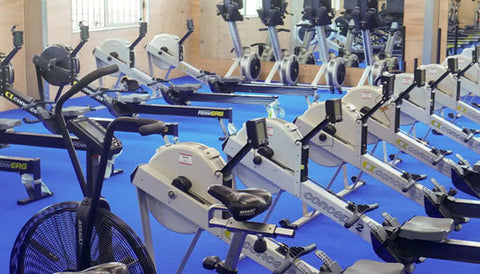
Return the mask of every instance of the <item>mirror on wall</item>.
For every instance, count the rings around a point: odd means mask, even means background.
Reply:
[[[200,0],[200,22],[198,22],[200,34],[200,57],[221,58],[235,58],[234,41],[240,42],[242,47],[250,47],[261,55],[263,61],[268,61],[268,55],[263,54],[271,42],[265,25],[259,17],[257,10],[262,7],[263,0],[229,0],[240,5],[239,15],[243,16],[243,20],[234,22],[240,39],[233,39],[230,31],[232,27],[218,12],[217,5],[223,1]],[[360,32],[349,26],[350,18],[348,14],[344,14],[344,7],[356,6],[358,0],[319,0],[322,4],[327,5],[329,15],[334,17],[329,25],[325,27],[326,43],[330,53],[334,55],[345,55],[349,61],[348,65],[357,66],[362,62],[363,54],[363,46]],[[282,49],[287,50],[292,53],[300,54],[299,48],[307,48],[314,53],[319,46],[317,34],[308,27],[308,23],[303,20],[305,7],[311,0],[272,0],[272,4],[288,3],[282,24],[276,26],[278,35],[278,41]],[[392,55],[400,57],[403,53],[403,41],[404,33],[402,28],[404,0],[369,0],[370,4],[376,6],[381,16],[383,22],[380,27],[371,32],[374,49],[374,53],[380,54],[380,58],[385,55]],[[317,53],[314,58],[314,62],[320,58]],[[311,63],[312,59],[305,58],[307,63]],[[350,57],[352,53],[357,59]]]
[[[465,49],[479,44],[480,38],[480,0],[449,0],[448,23],[447,50],[447,55],[453,55],[461,52]]]

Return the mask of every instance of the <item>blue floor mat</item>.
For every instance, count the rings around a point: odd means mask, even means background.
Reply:
[[[53,203],[82,199],[82,195],[66,150],[12,145],[2,150],[2,155],[33,157],[41,157],[43,181],[54,191],[54,196],[23,206],[17,206],[16,200],[25,198],[26,194],[17,174],[1,172],[3,189],[0,195],[0,205],[5,223],[0,229],[3,236],[0,239],[0,273],[7,273],[11,248],[19,231],[28,219],[41,209]],[[138,164],[147,162],[154,153],[156,148],[164,144],[162,138],[157,136],[142,137],[136,134],[120,133],[116,135],[121,139],[124,145],[124,151],[116,162],[116,167],[124,169],[124,173],[110,178],[105,182],[103,194],[110,203],[113,212],[126,221],[140,235],[141,227],[136,191],[129,179],[130,174]],[[306,245],[314,243],[345,268],[360,259],[379,260],[369,244],[327,218],[320,216],[298,230],[295,239],[277,239],[290,245]],[[358,204],[379,203],[380,208],[367,215],[382,223],[381,213],[385,211],[398,218],[401,223],[416,215],[426,215],[421,207],[369,176],[363,176],[367,184],[346,198]],[[155,256],[159,273],[174,273],[193,236],[174,233],[164,228],[158,223],[152,222],[152,230],[155,241]],[[156,118],[168,122],[179,122],[179,141],[191,141],[203,143],[220,151],[222,143],[218,138],[224,135],[216,119],[197,119],[187,117],[140,115],[144,117]],[[211,235],[204,232],[183,273],[207,273],[202,267],[202,259],[213,254],[225,259],[228,246]],[[424,263],[418,264],[416,273],[480,273],[480,266],[474,264],[428,259]],[[291,195],[285,193],[271,218],[272,222],[285,218],[295,219],[301,215],[301,203]],[[286,110],[285,120],[290,121],[304,112],[307,107],[304,97],[297,96],[280,96],[280,106]],[[239,105],[231,105],[234,110],[234,123],[239,129],[246,120],[267,115],[263,106]],[[416,173],[426,173],[448,187],[452,186],[448,179],[440,174],[432,171],[406,155],[401,154],[403,161],[398,167]],[[474,164],[479,156],[442,136],[432,136],[429,142],[442,148],[449,148],[461,154]],[[480,241],[480,220],[472,220],[459,232],[452,232],[450,238]],[[322,167],[311,163],[310,168],[310,176],[316,181],[322,184],[327,184],[335,169]],[[266,269],[249,259],[244,259],[239,264],[240,273],[269,273]],[[47,133],[46,129],[40,124],[21,125],[16,131],[38,132]],[[22,110],[13,110],[1,113],[0,117],[20,119],[29,115]],[[73,105],[97,105],[91,99],[83,97],[71,100]],[[320,267],[321,263],[313,254],[303,258],[313,266]],[[110,117],[106,110],[99,110],[89,115],[95,116]],[[194,82],[192,78],[185,77],[175,80],[176,83]],[[223,107],[228,106],[212,103],[201,103],[197,102],[193,104]],[[340,96],[321,93],[321,100]],[[458,122],[464,123],[470,127],[478,127],[461,118]],[[349,176],[358,174],[358,170],[349,167]],[[418,132],[425,132],[425,127],[419,127]],[[425,182],[426,187],[432,188],[431,182]],[[80,152],[80,159],[84,160],[85,154]],[[153,102],[163,103],[163,99],[157,99]],[[335,189],[339,189],[339,182],[335,182]],[[270,258],[261,257],[271,263]],[[463,199],[469,196],[459,194]]]

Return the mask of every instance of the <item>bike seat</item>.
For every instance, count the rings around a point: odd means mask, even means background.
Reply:
[[[435,218],[423,216],[415,216],[407,221],[400,227],[400,231],[399,236],[407,239],[418,240],[432,241],[436,242],[440,241],[445,240],[448,234],[452,231],[454,223],[453,219],[445,218]]]
[[[201,84],[181,84],[179,85],[171,85],[171,89],[172,89],[178,92],[193,92],[203,87],[202,86]]]
[[[17,119],[7,119],[3,118],[1,119],[0,120],[0,130],[5,130],[13,128],[22,124],[21,120]]]
[[[106,263],[91,267],[82,271],[74,272],[58,272],[54,274],[109,274],[128,274],[129,272],[127,267],[125,264],[116,262],[112,262],[110,263]]]
[[[213,185],[208,188],[208,193],[223,203],[228,209],[232,215],[233,218],[238,221],[244,221],[249,220],[262,213],[268,209],[272,202],[272,197],[270,193],[265,190],[253,188],[242,190],[233,189],[229,187],[221,185]]]
[[[345,269],[344,274],[359,274],[370,273],[393,274],[401,274],[405,273],[403,264],[397,263],[390,263],[380,262],[368,260],[359,260],[349,267]]]
[[[147,101],[151,98],[150,94],[145,94],[131,93],[133,94],[123,95],[118,95],[117,97],[117,101],[123,103],[139,103]]]

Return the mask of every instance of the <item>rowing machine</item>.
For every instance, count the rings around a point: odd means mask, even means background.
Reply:
[[[452,240],[447,240],[446,236],[452,229],[454,223],[452,219],[439,219],[428,217],[415,217],[397,228],[401,233],[392,235],[392,238],[378,240],[374,237],[381,234],[382,229],[389,231],[389,223],[382,225],[367,216],[366,213],[378,207],[378,205],[359,205],[344,200],[343,198],[308,178],[308,148],[318,137],[318,129],[325,128],[320,134],[326,131],[331,132],[332,126],[327,126],[331,120],[339,122],[338,115],[320,115],[326,113],[322,111],[317,117],[327,117],[321,123],[317,123],[314,129],[302,136],[295,125],[279,119],[267,118],[268,138],[268,146],[264,146],[248,154],[234,170],[240,180],[248,187],[263,187],[276,195],[274,206],[282,192],[288,192],[310,206],[315,210],[315,215],[307,216],[292,224],[300,224],[319,214],[323,214],[334,221],[373,245],[377,254],[381,258],[390,262],[395,261],[390,259],[392,257],[405,266],[405,270],[409,272],[413,271],[414,265],[420,257],[439,258],[449,260],[477,260],[470,256],[470,252],[478,247],[477,243],[469,242],[464,246],[462,241]],[[224,152],[230,156],[239,151],[248,141],[245,126],[235,135],[229,137],[224,146]],[[451,248],[456,250],[454,255],[436,252],[438,243],[445,248]],[[425,246],[420,253],[415,248],[416,241]],[[394,246],[396,242],[411,241],[411,245]],[[412,253],[416,255],[411,257],[404,256]],[[428,193],[429,189],[423,188]],[[323,110],[330,108],[326,106]],[[379,242],[385,246],[378,245]]]
[[[160,34],[155,36],[146,46],[149,61],[150,75],[153,75],[153,65],[163,70],[167,70],[166,79],[168,79],[170,73],[173,69],[177,69],[181,71],[202,83],[209,86],[213,93],[230,93],[239,92],[269,94],[290,95],[296,95],[315,98],[314,100],[318,99],[316,89],[311,87],[286,86],[282,84],[274,83],[267,83],[256,81],[249,81],[247,77],[243,76],[239,77],[233,76],[228,72],[224,78],[214,73],[202,70],[190,64],[184,60],[184,50],[183,43],[190,35],[193,31],[193,20],[187,20],[187,25],[188,31],[182,38],[169,34]],[[307,97],[307,103],[310,103]]]
[[[240,216],[244,218],[228,219],[222,219],[220,214],[214,214],[213,210],[217,208],[218,201],[210,194],[208,189],[214,185],[222,185],[221,189],[226,189],[222,186],[231,184],[233,179],[231,173],[232,168],[253,148],[265,144],[266,134],[252,133],[256,131],[265,132],[265,123],[261,120],[249,122],[249,133],[252,141],[247,144],[226,164],[218,151],[198,143],[179,143],[160,147],[151,159],[148,164],[138,166],[131,176],[133,184],[137,187],[145,241],[149,253],[153,255],[152,235],[150,225],[149,212],[166,228],[175,232],[196,234],[177,272],[181,272],[195,246],[198,239],[203,231],[209,232],[229,244],[238,251],[243,247],[242,253],[272,271],[279,268],[286,259],[286,254],[281,252],[277,243],[267,238],[262,238],[265,242],[259,245],[266,247],[262,256],[258,256],[257,241],[257,236],[251,235],[244,235],[245,242],[240,245],[236,236],[232,236],[230,231],[239,231],[252,233],[269,236],[276,236],[273,232],[277,231],[281,234],[288,236],[289,230],[281,230],[272,225],[243,223],[243,221],[256,214],[257,210],[248,207],[243,210],[231,212],[233,216]],[[307,273],[317,273],[315,268],[300,260],[294,264],[303,267]],[[223,195],[214,196],[226,203]],[[216,267],[215,262],[207,265]],[[269,258],[266,262],[263,258]]]
[[[400,105],[403,99],[409,96],[411,91],[421,86],[424,82],[424,77],[425,71],[417,70],[416,77],[408,88],[400,93],[396,99],[388,102],[380,109],[374,113],[369,121],[369,133],[374,135],[379,139],[392,145],[401,151],[405,152],[448,177],[451,178],[455,186],[461,190],[471,194],[476,197],[480,197],[476,190],[478,187],[475,178],[475,174],[470,165],[462,164],[457,164],[453,161],[445,157],[453,151],[440,149],[429,145],[401,130],[399,122],[400,120]],[[365,111],[372,108],[378,102],[382,96],[381,88],[373,86],[364,86],[360,87],[352,88],[342,100],[346,104],[352,104],[358,109]],[[462,168],[469,169],[469,176],[456,172]]]

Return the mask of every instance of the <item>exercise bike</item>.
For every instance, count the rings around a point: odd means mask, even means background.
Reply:
[[[117,153],[122,147],[121,143],[113,135],[115,130],[139,132],[143,135],[162,134],[165,128],[162,122],[137,118],[123,117],[115,119],[106,130],[101,125],[86,117],[81,117],[69,120],[68,125],[61,113],[63,105],[67,100],[80,91],[93,81],[118,70],[117,66],[109,66],[95,71],[87,75],[80,80],[68,91],[59,98],[56,105],[56,118],[85,198],[80,202],[66,202],[53,205],[42,210],[29,220],[19,233],[12,250],[10,264],[10,273],[49,273],[61,271],[79,271],[98,264],[116,261],[126,264],[130,273],[155,273],[155,268],[151,259],[138,236],[121,220],[111,213],[107,201],[100,197],[109,155]],[[80,164],[69,131],[73,133],[86,143],[89,148],[87,152],[91,160],[87,165],[87,174],[86,179]]]

